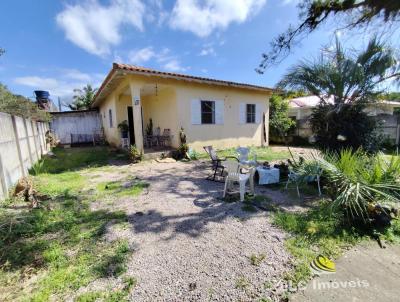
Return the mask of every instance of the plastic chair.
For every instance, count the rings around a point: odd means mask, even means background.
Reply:
[[[236,150],[237,154],[238,152],[239,161],[241,164],[250,165],[256,165],[256,157],[255,160],[249,160],[250,149],[246,147],[238,147]]]
[[[232,188],[235,182],[239,183],[240,201],[243,203],[246,189],[246,184],[250,179],[250,185],[251,193],[254,194],[254,177],[255,169],[251,168],[247,174],[240,173],[240,163],[233,161],[225,161],[224,164],[225,170],[227,174],[225,178],[225,184],[224,188],[223,197],[225,198],[227,191]]]
[[[299,185],[298,187],[299,179],[299,175],[294,172],[291,170],[289,170],[288,179],[286,183],[285,189],[287,190],[288,188],[289,183],[292,182],[296,184],[296,188],[298,197],[300,198]]]

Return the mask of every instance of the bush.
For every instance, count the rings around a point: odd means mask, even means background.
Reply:
[[[374,227],[387,227],[390,223],[391,217],[391,213],[398,213],[395,209],[399,206],[400,194],[400,157],[391,156],[389,159],[381,154],[371,156],[360,150],[356,151],[349,149],[345,149],[338,153],[327,153],[324,158],[317,159],[313,162],[309,162],[296,170],[303,176],[314,174],[313,164],[316,169],[323,169],[323,175],[326,180],[326,189],[333,202],[333,206],[339,210],[343,210],[350,222],[356,224],[369,225]]]
[[[377,152],[381,145],[382,138],[376,130],[377,122],[371,117],[363,111],[364,106],[356,105],[343,105],[340,111],[336,110],[336,106],[329,104],[314,107],[310,120],[312,130],[316,137],[316,143],[321,149],[333,151],[339,151],[345,148],[351,148],[355,150],[361,148],[369,152]]]
[[[137,145],[132,145],[130,148],[129,156],[133,163],[137,163],[141,161],[142,159],[142,154],[136,146]]]

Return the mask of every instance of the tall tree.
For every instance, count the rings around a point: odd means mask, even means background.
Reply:
[[[342,29],[366,28],[376,21],[382,21],[380,26],[384,23],[389,25],[400,22],[400,0],[304,0],[299,5],[299,15],[300,23],[296,26],[290,25],[288,29],[274,38],[270,43],[270,50],[262,54],[263,58],[257,71],[263,73],[265,69],[272,65],[280,63],[292,50],[297,44],[309,34],[313,32],[323,24],[334,17],[343,21],[341,22],[335,22],[341,24]]]
[[[73,102],[70,104],[68,104],[68,107],[72,110],[84,110],[89,109],[94,99],[96,93],[98,89],[96,87],[95,89],[89,84],[88,84],[82,89],[74,89],[75,96],[74,94],[73,98]]]
[[[320,105],[314,109],[311,118],[311,124],[321,148],[336,149],[349,146],[355,148],[362,147],[370,149],[374,137],[373,133],[375,125],[371,118],[363,111],[368,104],[376,102],[381,92],[382,84],[400,75],[400,67],[394,55],[394,50],[373,37],[370,41],[365,50],[357,53],[353,51],[345,51],[337,38],[335,50],[325,49],[320,57],[313,61],[304,61],[293,67],[278,84],[278,88],[302,89],[320,98]]]

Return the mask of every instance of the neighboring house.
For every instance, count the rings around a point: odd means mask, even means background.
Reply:
[[[309,122],[309,118],[312,112],[313,108],[317,106],[321,101],[318,96],[308,96],[304,97],[300,97],[289,100],[289,111],[288,115],[296,121],[297,125],[296,129],[294,131],[294,135],[304,138],[309,138],[312,134]],[[388,136],[389,139],[396,140],[399,136],[398,116],[394,115],[395,109],[400,110],[400,101],[386,101],[384,100],[379,103],[369,105],[365,110],[370,116],[373,116],[380,121],[380,127],[384,134]],[[333,96],[327,99],[329,103],[333,103]]]
[[[269,88],[252,85],[159,71],[147,68],[114,63],[113,67],[102,84],[95,97],[92,107],[99,108],[106,140],[112,145],[121,146],[121,135],[117,125],[126,119],[128,121],[130,142],[146,153],[144,149],[144,138],[146,126],[152,118],[153,128],[170,129],[172,137],[172,147],[178,147],[180,143],[179,138],[180,127],[184,128],[189,146],[196,150],[201,150],[203,146],[212,145],[217,148],[235,147],[240,145],[253,146],[268,145],[269,98],[273,91]]]

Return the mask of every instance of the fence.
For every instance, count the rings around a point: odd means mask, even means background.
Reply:
[[[400,139],[400,119],[397,115],[383,114],[379,114],[373,117],[378,123],[377,130],[382,134],[394,144],[398,144]],[[291,136],[295,136],[307,139],[313,134],[311,128],[308,117],[305,119],[297,120],[296,123],[297,123],[296,127],[291,135]]]
[[[61,144],[75,144],[93,142],[94,134],[99,132],[101,129],[101,119],[100,115],[98,111],[92,110],[86,110],[82,111],[78,111],[56,112],[51,113],[52,119],[50,126],[51,130],[55,133]]]
[[[8,114],[0,112],[0,200],[7,197],[9,189],[17,182],[20,177],[27,175],[29,170],[35,162],[39,160],[41,156],[50,150],[45,138],[45,134],[48,129],[48,123],[35,121],[16,116],[12,116]]]

